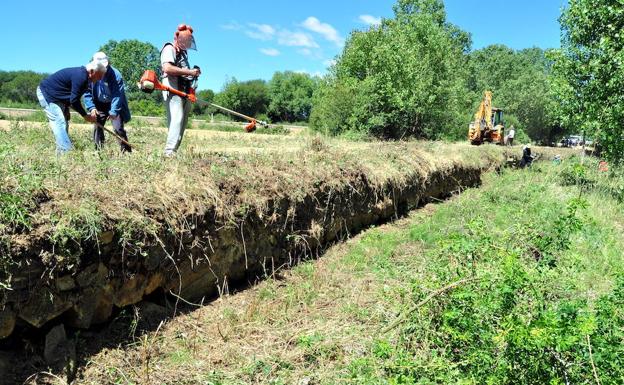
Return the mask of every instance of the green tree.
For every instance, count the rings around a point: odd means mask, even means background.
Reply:
[[[492,45],[470,53],[470,74],[468,78],[468,84],[472,97],[474,110],[482,98],[483,90],[492,90],[495,107],[503,108],[508,116],[513,115],[519,124],[515,127],[526,132],[532,140],[546,143],[553,142],[562,131],[554,118],[555,99],[551,89],[549,80],[551,64],[543,50],[539,48],[531,48],[517,51],[503,45]]]
[[[192,113],[195,115],[204,115],[216,112],[215,111],[214,108],[206,104],[198,102],[193,105]],[[201,90],[196,93],[197,98],[209,103],[213,102],[215,95],[214,91],[209,89]]]
[[[139,92],[138,87],[136,85],[145,70],[150,69],[155,71],[160,75],[160,54],[158,49],[150,43],[137,40],[123,40],[119,41],[111,40],[99,48],[100,51],[104,52],[108,55],[111,64],[121,72],[125,82],[127,91],[132,92]]]
[[[317,86],[317,80],[307,74],[287,71],[285,72],[276,72],[268,84],[270,102],[268,108],[268,112],[269,118],[273,121],[289,122],[302,121],[308,121],[312,105],[312,98],[314,91]]]
[[[338,133],[350,130],[362,131],[381,138],[402,138],[408,136],[427,138],[441,138],[458,126],[467,126],[464,111],[469,108],[465,82],[466,74],[466,59],[463,54],[470,39],[468,35],[445,21],[444,4],[439,0],[400,0],[395,6],[395,19],[385,19],[381,26],[362,32],[357,31],[352,33],[328,80],[317,93],[311,120],[312,127],[323,132]]]
[[[47,75],[38,73],[31,71],[14,71],[10,72],[3,72],[2,76],[0,76],[0,99],[5,103],[9,103],[21,105],[38,105],[38,100],[36,94],[36,89],[39,84]]]
[[[160,64],[160,54],[158,49],[150,43],[137,40],[123,40],[119,41],[111,40],[98,49],[107,54],[110,60],[110,64],[121,72],[124,81],[127,95],[132,113],[136,115],[159,115],[164,113],[162,94],[161,92],[155,92],[148,94],[141,92],[137,86],[137,84],[144,71],[148,69],[154,70],[159,75],[161,71]]]
[[[223,90],[214,97],[214,102],[219,105],[253,117],[256,117],[262,114],[266,114],[269,103],[269,95],[266,81],[258,79],[242,82],[232,79],[226,83]]]
[[[564,9],[560,21],[562,29],[562,48],[553,52],[551,57],[554,61],[552,85],[557,99],[557,111],[560,122],[568,129],[586,133],[598,140],[606,158],[618,163],[624,162],[624,137],[622,129],[624,125],[624,43],[622,32],[624,25],[624,2],[609,0],[569,0],[568,7]]]

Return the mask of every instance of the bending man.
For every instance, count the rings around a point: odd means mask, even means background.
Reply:
[[[187,94],[190,90],[193,80],[199,76],[201,72],[198,67],[191,69],[188,60],[187,50],[191,49],[196,50],[195,41],[193,35],[193,30],[189,25],[181,24],[177,29],[174,35],[174,43],[165,43],[161,51],[161,62],[163,77],[162,83]],[[187,99],[164,91],[163,96],[166,109],[168,129],[168,134],[165,149],[165,156],[172,156],[178,149],[181,143],[188,120],[188,116],[191,109],[191,102]]]
[[[105,139],[103,126],[105,125],[107,119],[111,119],[114,132],[126,141],[128,141],[126,132],[123,125],[131,120],[131,116],[127,100],[125,95],[124,82],[121,73],[115,68],[109,64],[109,60],[106,54],[102,52],[97,52],[93,57],[93,62],[98,62],[105,66],[107,69],[103,79],[93,83],[89,89],[85,92],[84,99],[85,105],[92,115],[96,116],[97,120],[94,126],[93,137],[97,149],[100,150],[104,143]],[[122,152],[132,152],[131,147],[119,140],[120,147]]]
[[[51,128],[54,134],[58,153],[66,152],[72,149],[72,144],[68,134],[70,115],[69,108],[70,106],[87,121],[92,123],[96,121],[95,114],[89,115],[82,106],[80,99],[89,88],[89,84],[101,80],[106,71],[106,67],[100,63],[92,62],[84,66],[67,68],[60,70],[44,79],[37,88],[37,95],[40,105],[45,111]]]

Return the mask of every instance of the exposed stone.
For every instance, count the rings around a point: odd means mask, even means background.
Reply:
[[[112,314],[113,306],[113,291],[110,285],[107,285],[102,288],[97,303],[92,316],[92,324],[100,324],[106,322]]]
[[[44,354],[44,358],[47,364],[55,371],[64,373],[68,379],[73,377],[76,366],[76,355],[75,342],[67,339],[67,337],[64,326],[60,324],[51,329],[46,336],[45,341]]]
[[[67,338],[64,326],[61,324],[52,328],[45,337],[44,358],[48,364],[53,364],[55,363],[64,356],[64,348],[67,343]]]
[[[157,272],[149,277],[146,286],[145,290],[144,295],[148,295],[152,293],[157,289],[162,286],[164,280],[164,276],[162,272]]]
[[[15,312],[11,311],[11,310],[7,308],[0,311],[0,339],[8,337],[12,333],[14,329],[16,320],[16,316]]]
[[[66,324],[71,327],[87,329],[93,322],[93,317],[99,303],[102,295],[102,289],[91,288],[83,291],[80,296],[75,302],[73,306],[66,314]]]
[[[111,244],[114,238],[114,232],[112,231],[105,231],[107,232],[102,232],[98,237],[98,241],[103,245]]]
[[[57,290],[60,291],[68,291],[74,289],[76,286],[74,279],[71,276],[67,275],[66,276],[58,277],[55,281]]]
[[[97,283],[103,283],[104,280],[108,271],[102,263],[93,264],[86,267],[76,276],[76,281],[80,287],[94,286]],[[103,274],[104,270],[106,274]]]
[[[157,328],[161,321],[165,320],[171,313],[164,307],[153,303],[148,301],[143,301],[137,305],[139,311],[140,321],[143,327],[148,328]]]
[[[115,306],[122,307],[140,302],[143,297],[147,283],[145,277],[141,274],[136,274],[131,278],[124,282],[122,286],[113,293],[113,303]]]
[[[57,317],[73,306],[72,303],[63,296],[58,295],[45,288],[43,288],[32,293],[27,303],[18,309],[18,316],[33,326],[39,328],[49,321]]]

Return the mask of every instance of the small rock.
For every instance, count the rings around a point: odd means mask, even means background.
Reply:
[[[74,279],[71,276],[67,275],[62,277],[58,277],[56,280],[56,286],[59,292],[60,291],[68,291],[74,289],[76,286]]]
[[[51,329],[46,336],[44,350],[44,358],[47,364],[54,370],[59,372],[63,371],[67,377],[69,379],[73,378],[75,373],[76,355],[75,342],[67,339],[67,337],[64,326],[60,324]]]
[[[119,307],[123,307],[140,302],[143,297],[147,283],[145,276],[141,274],[136,274],[136,275],[124,282],[118,290],[114,292],[113,303]]]
[[[106,285],[102,290],[98,299],[97,304],[95,309],[91,320],[92,324],[100,324],[105,322],[109,319],[112,314],[113,308],[113,290],[110,285]]]
[[[51,365],[56,363],[65,357],[65,348],[67,344],[67,337],[64,326],[60,324],[51,329],[48,333],[45,338],[44,357],[47,363]]]
[[[148,281],[146,286],[144,295],[148,295],[152,293],[162,285],[164,281],[164,276],[161,272],[157,272],[149,277]]]
[[[89,288],[82,291],[79,297],[75,300],[72,308],[65,313],[65,320],[67,325],[72,327],[85,329],[91,326],[92,320],[98,304],[102,289]]]
[[[105,231],[107,232],[102,232],[98,237],[98,241],[103,245],[111,244],[114,238],[114,232],[112,231]]]
[[[11,368],[13,367],[12,358],[14,354],[7,352],[0,352],[0,385],[6,384],[10,384],[14,383],[12,376],[12,372]]]
[[[67,300],[66,296],[58,295],[45,288],[42,288],[31,294],[31,295],[27,302],[19,308],[18,313],[19,317],[33,326],[37,328],[41,327],[47,322],[57,317],[73,306],[72,305],[71,301]]]
[[[80,287],[96,286],[100,286],[104,285],[109,272],[108,268],[104,264],[100,262],[100,263],[91,265],[79,272],[76,278],[76,281]]]
[[[0,339],[8,337],[13,331],[15,326],[16,318],[16,314],[12,311],[7,308],[0,311]]]

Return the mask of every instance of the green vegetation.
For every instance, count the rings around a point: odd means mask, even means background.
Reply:
[[[459,126],[467,126],[468,120],[464,119],[469,107],[466,103],[466,58],[462,55],[468,42],[465,33],[458,33],[457,27],[447,23],[442,1],[399,1],[395,7],[395,19],[384,19],[382,25],[363,32],[354,31],[347,42],[344,51],[338,59],[331,76],[322,85],[316,97],[311,119],[312,127],[321,132],[335,135],[345,131],[355,131],[364,132],[380,138],[402,138],[412,136],[431,139],[439,138]]]
[[[624,106],[622,102],[624,75],[622,60],[624,53],[624,43],[621,38],[624,16],[624,4],[607,0],[570,0],[560,19],[563,33],[562,48],[552,54],[554,75],[551,86],[557,97],[558,116],[564,126],[573,128],[597,139],[606,157],[619,163],[624,162],[624,145],[621,128],[624,122]]]
[[[336,134],[352,131],[383,138],[401,138],[411,136],[429,139],[447,138],[457,140],[465,140],[468,126],[486,90],[494,91],[494,105],[505,110],[507,127],[513,124],[517,131],[516,141],[536,141],[549,144],[563,134],[562,128],[556,123],[554,101],[548,80],[551,66],[543,50],[536,48],[515,51],[505,46],[495,45],[471,52],[470,34],[447,22],[443,1],[439,0],[399,0],[394,7],[394,18],[384,19],[383,24],[366,31],[357,31],[352,34],[331,73],[322,83],[316,95],[311,120],[312,127],[323,133]]]
[[[396,224],[371,230],[344,245],[338,246],[318,261],[308,262],[235,296],[226,296],[214,304],[177,318],[161,329],[156,345],[150,347],[154,376],[190,383],[207,379],[223,384],[296,383],[305,379],[314,384],[448,384],[589,383],[618,384],[623,381],[624,275],[622,260],[624,206],[606,187],[624,183],[621,170],[599,173],[595,161],[569,159],[561,165],[537,164],[532,169],[488,174],[481,188],[469,190],[449,202],[431,205]],[[82,384],[106,379],[107,368],[115,367],[133,381],[132,368],[142,366],[140,351],[145,347],[120,347],[95,356],[83,374]],[[179,331],[185,329],[184,346],[192,347],[192,361],[169,362],[180,354]]]
[[[214,96],[214,102],[219,105],[226,107],[249,116],[260,117],[261,114],[266,114],[267,109],[270,102],[268,88],[265,81],[260,79],[240,82],[233,78],[226,83],[222,91]]]
[[[0,103],[5,106],[20,108],[38,108],[39,104],[36,94],[36,89],[39,84],[47,75],[33,72],[34,71],[0,71]]]
[[[272,121],[281,122],[287,122],[308,121],[312,107],[312,100],[313,94],[317,87],[318,79],[310,76],[304,73],[287,72],[276,72],[268,84],[270,102],[267,111],[268,116]]]

